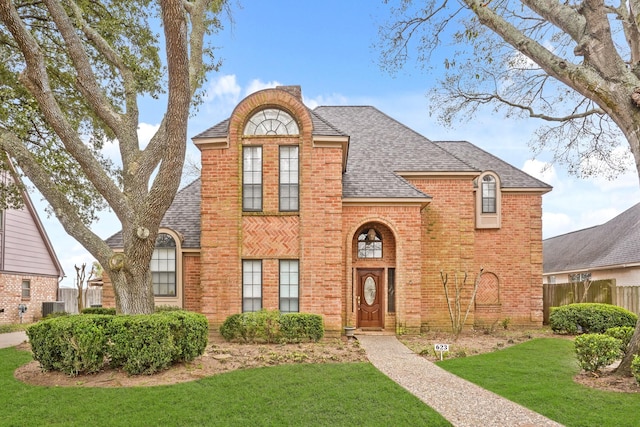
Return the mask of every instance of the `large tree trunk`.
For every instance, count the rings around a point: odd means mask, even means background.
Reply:
[[[639,353],[640,349],[640,316],[636,324],[634,333],[629,343],[625,354],[620,364],[615,372],[617,375],[626,376],[632,376],[631,369],[631,364],[635,355]]]
[[[154,312],[155,306],[153,287],[151,283],[151,273],[149,267],[149,262],[144,269],[144,265],[138,265],[134,268],[138,273],[136,274],[124,269],[117,271],[110,269],[108,273],[111,280],[115,296],[116,310],[119,313],[132,314],[149,314]]]

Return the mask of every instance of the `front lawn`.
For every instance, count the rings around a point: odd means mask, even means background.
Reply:
[[[301,364],[234,371],[196,381],[169,386],[124,388],[88,388],[44,387],[27,385],[14,379],[13,370],[32,359],[30,353],[9,348],[0,350],[0,426],[153,426],[268,426],[324,426],[370,425],[389,426],[450,426],[446,420],[367,363],[321,364]]]
[[[438,363],[442,368],[548,417],[566,426],[621,427],[625,426],[634,427],[640,426],[640,393],[622,393],[602,391],[586,387],[574,382],[573,377],[580,371],[573,348],[573,341],[556,338],[544,338],[534,340],[501,350],[472,357],[453,359]]]

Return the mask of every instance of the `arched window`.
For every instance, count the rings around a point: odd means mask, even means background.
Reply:
[[[382,240],[380,235],[375,229],[371,228],[363,231],[358,237],[358,258],[382,258]]]
[[[482,213],[496,213],[496,182],[495,178],[491,175],[485,175],[482,179]]]
[[[156,297],[176,297],[176,243],[172,236],[166,233],[159,233],[157,237],[154,251],[152,257],[150,266],[151,268],[154,293]]]
[[[499,292],[499,282],[498,278],[494,273],[486,272],[481,276],[479,285],[477,290],[475,304],[478,305],[496,305],[500,303]]]
[[[299,128],[297,123],[290,114],[280,109],[274,108],[268,108],[260,111],[254,114],[245,125],[244,131],[244,135],[299,135]]]
[[[501,227],[501,190],[500,177],[495,173],[491,171],[487,171],[482,173],[479,177],[474,180],[475,201],[476,205],[475,211],[476,227],[484,229],[492,228],[496,229]]]

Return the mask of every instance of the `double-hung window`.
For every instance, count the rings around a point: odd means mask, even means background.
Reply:
[[[175,297],[177,289],[176,284],[176,243],[172,236],[166,233],[159,233],[157,237],[155,247],[150,264],[150,268],[152,273],[153,290],[156,297]]]
[[[262,146],[243,146],[243,153],[243,211],[262,211]]]
[[[280,211],[299,211],[299,163],[298,146],[281,146],[279,156],[279,199]]]
[[[497,197],[496,181],[494,177],[490,175],[485,175],[482,179],[482,213],[497,213],[496,205]]]
[[[262,310],[262,260],[243,260],[242,269],[243,267],[243,285],[242,306],[243,312],[250,312]]]
[[[279,309],[282,313],[299,312],[299,260],[280,260],[279,285]]]

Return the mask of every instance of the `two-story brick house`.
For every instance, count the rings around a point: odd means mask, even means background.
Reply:
[[[328,331],[340,331],[344,325],[393,331],[400,329],[414,333],[422,328],[449,328],[450,319],[440,272],[448,273],[450,289],[454,284],[456,271],[460,283],[466,271],[469,275],[462,304],[465,311],[476,274],[484,270],[469,322],[486,325],[508,318],[513,325],[540,325],[542,321],[542,197],[551,187],[467,142],[433,142],[371,106],[305,107],[297,85],[259,91],[241,101],[228,119],[192,138],[202,154],[201,179],[182,189],[165,217],[153,266],[157,304],[174,304],[206,314],[213,325],[219,325],[231,314],[263,308],[322,314]],[[113,247],[122,247],[120,233],[108,240]]]

